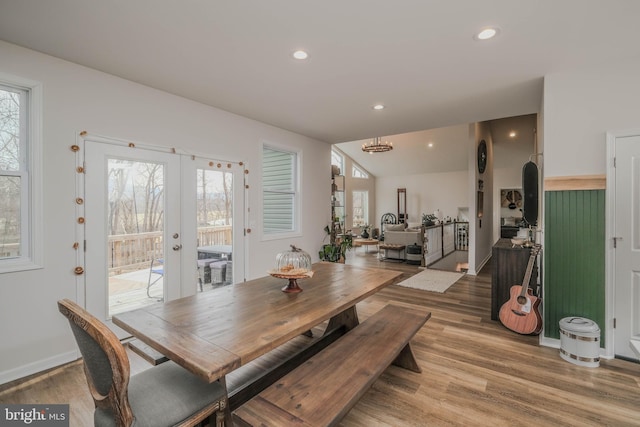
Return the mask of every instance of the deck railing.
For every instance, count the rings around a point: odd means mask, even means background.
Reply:
[[[110,276],[138,270],[149,267],[152,259],[163,258],[162,231],[157,232],[152,232],[121,235],[110,235],[108,238],[108,267]],[[197,238],[198,246],[223,245],[232,245],[232,226],[207,226],[205,227],[199,227],[197,231]]]
[[[454,233],[455,243],[455,250],[468,250],[469,242],[469,222],[455,222],[455,229]]]

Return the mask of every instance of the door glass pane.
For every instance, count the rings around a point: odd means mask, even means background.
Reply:
[[[13,258],[21,256],[21,231],[20,227],[21,209],[20,199],[21,195],[21,181],[20,177],[0,176],[0,198],[3,202],[0,205],[0,258]]]
[[[164,292],[163,280],[164,272],[163,266],[164,256],[163,240],[164,220],[164,166],[158,163],[134,161],[110,158],[108,162],[107,175],[107,231],[108,235],[107,262],[109,274],[109,316],[163,300]]]
[[[231,172],[205,169],[197,169],[197,203],[196,213],[197,217],[198,267],[198,278],[199,290],[208,290],[215,287],[233,283],[232,261],[233,209],[233,176]]]

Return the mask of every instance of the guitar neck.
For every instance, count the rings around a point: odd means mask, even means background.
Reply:
[[[531,278],[534,264],[537,256],[540,250],[540,245],[535,245],[531,250],[530,256],[527,267],[522,285],[521,295],[524,296],[527,292]]]

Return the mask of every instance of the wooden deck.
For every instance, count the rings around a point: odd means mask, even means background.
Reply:
[[[113,276],[109,278],[109,298],[110,314],[113,315],[138,308],[155,303],[162,300],[163,296],[163,279],[161,278],[154,284],[150,288],[149,297],[146,292],[149,279],[149,269],[145,269]],[[213,289],[212,283],[204,283],[202,289],[205,291]],[[196,278],[194,276],[194,286],[199,292],[200,288]],[[158,276],[151,276],[154,278]]]
[[[149,269],[146,269],[113,276],[109,278],[109,300],[110,314],[112,315],[131,310],[155,303],[163,299],[163,280],[161,277],[150,289],[151,298],[148,297],[146,293],[149,275]]]

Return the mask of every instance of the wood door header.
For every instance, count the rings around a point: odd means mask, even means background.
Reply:
[[[581,176],[572,176],[550,177],[544,179],[544,191],[556,191],[579,190],[601,190],[606,188],[606,175],[585,175]]]

